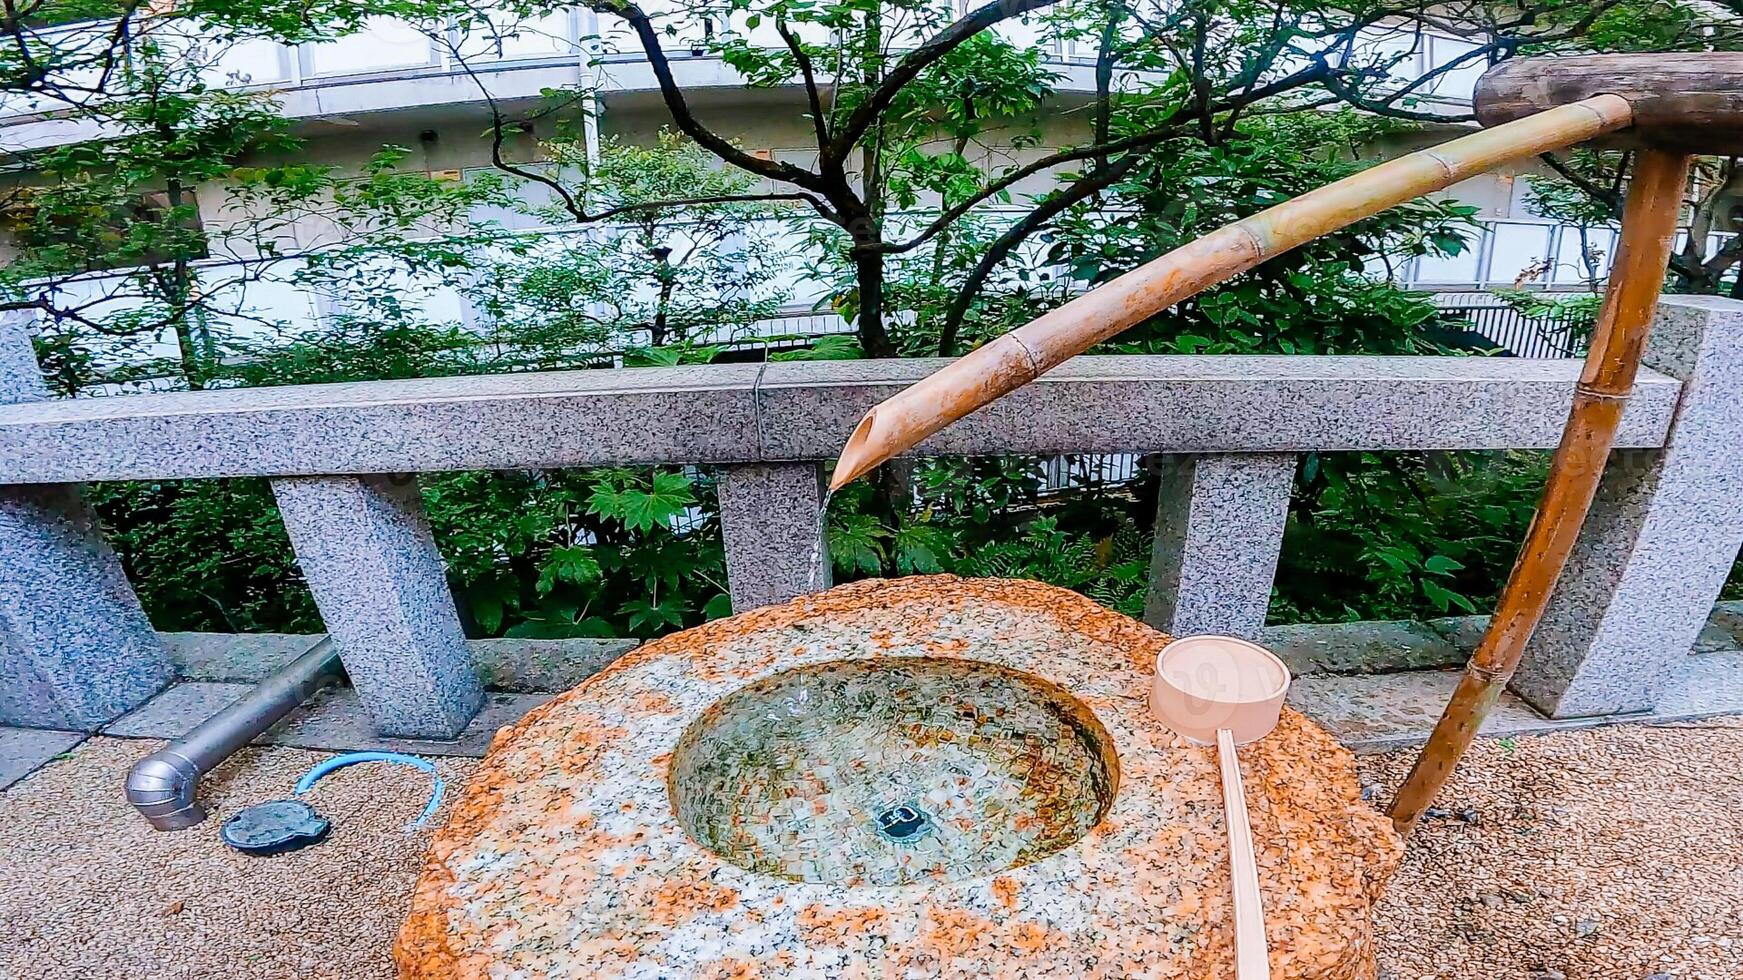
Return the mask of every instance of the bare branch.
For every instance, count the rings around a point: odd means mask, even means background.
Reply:
[[[497,169],[546,187],[558,196],[566,211],[580,224],[596,223],[627,214],[698,205],[764,201],[803,201],[827,219],[833,220],[833,212],[813,194],[794,192],[770,192],[750,194],[716,195],[625,204],[591,214],[570,188],[557,178],[507,161],[503,154],[506,135],[504,120],[494,97],[455,42],[444,38],[453,59],[476,85],[492,117],[491,161]]]
[[[1562,178],[1610,209],[1615,217],[1620,218],[1622,211],[1623,200],[1620,194],[1597,184],[1577,172],[1551,153],[1543,153],[1539,158]],[[1619,168],[1619,173],[1626,168]]]
[[[1124,177],[1142,157],[1134,152],[1107,167],[1099,170],[1041,202],[991,244],[958,290],[945,314],[945,321],[940,330],[939,354],[947,356],[954,353],[962,322],[970,306],[988,277],[1023,240],[1072,206],[1093,196]]]
[[[1092,142],[1103,145],[1109,141],[1112,109],[1111,91],[1113,73],[1119,59],[1119,28],[1126,15],[1127,9],[1124,0],[1110,0],[1107,16],[1103,26],[1095,68],[1095,80],[1097,104]],[[1108,161],[1105,154],[1097,154],[1097,166],[1105,167]]]
[[[716,204],[786,201],[796,201],[808,204],[824,218],[833,220],[833,213],[823,202],[813,195],[802,192],[763,192],[757,193],[722,195],[652,201],[621,205],[590,215],[586,220],[592,222],[599,222],[627,214],[683,207]]]
[[[1110,156],[1115,153],[1140,149],[1180,136],[1184,123],[1196,123],[1199,111],[1195,108],[1176,112],[1151,130],[1101,144],[1063,150],[1038,159],[1007,173],[983,188],[973,196],[942,212],[935,220],[913,237],[902,242],[883,245],[879,250],[887,254],[903,253],[919,246],[974,207],[1030,176],[1065,163]],[[1314,64],[1264,86],[1253,88],[1233,99],[1213,104],[1210,108],[1211,115],[1239,110],[1265,99],[1324,80],[1330,76],[1331,70],[1326,61],[1320,60]]]

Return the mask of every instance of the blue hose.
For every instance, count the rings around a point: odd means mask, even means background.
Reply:
[[[412,766],[432,774],[434,783],[433,789],[427,804],[417,820],[407,826],[406,830],[415,830],[424,826],[435,814],[439,808],[444,794],[445,784],[434,764],[422,758],[401,753],[378,751],[365,751],[344,754],[323,761],[315,766],[297,782],[294,792],[299,796],[308,793],[317,781],[333,771],[356,764],[370,762],[390,762]]]

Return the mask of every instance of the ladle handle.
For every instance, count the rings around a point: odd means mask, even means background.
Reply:
[[[1229,729],[1219,729],[1216,736],[1230,848],[1236,947],[1236,973],[1238,980],[1269,980],[1269,965],[1263,913],[1253,841],[1233,734]]]

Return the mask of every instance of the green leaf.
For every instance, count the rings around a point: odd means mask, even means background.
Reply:
[[[583,585],[599,580],[601,573],[600,565],[590,548],[582,546],[554,548],[541,567],[536,587],[539,594],[548,594],[560,583]]]
[[[1429,240],[1436,250],[1448,256],[1457,256],[1467,249],[1467,243],[1462,236],[1449,232],[1436,232],[1429,235]]]
[[[504,605],[494,597],[485,597],[472,600],[469,606],[474,620],[482,631],[488,634],[494,634],[499,630],[504,616]]]
[[[1423,565],[1425,571],[1435,574],[1445,575],[1464,568],[1464,564],[1457,561],[1445,555],[1437,554],[1427,558]]]
[[[872,515],[853,513],[843,515],[839,521],[832,521],[828,531],[828,548],[833,566],[845,572],[861,572],[875,576],[882,572],[882,551],[881,540],[887,533]]]
[[[505,632],[505,636],[511,638],[538,639],[559,639],[572,637],[575,624],[563,621],[529,620],[511,627]]]
[[[494,635],[500,629],[508,608],[519,605],[520,585],[512,579],[495,577],[487,572],[487,577],[464,587],[462,592],[473,620],[483,632]]]
[[[713,620],[723,618],[732,614],[732,606],[730,594],[720,593],[713,598],[703,607],[703,614],[706,620]]]
[[[624,350],[623,362],[626,367],[667,367],[676,366],[682,361],[682,351],[675,346],[655,347],[634,347]]]
[[[654,475],[650,485],[645,489],[635,482],[616,489],[606,483],[596,487],[589,501],[589,513],[618,519],[630,530],[645,531],[657,526],[665,526],[695,501],[689,476],[675,472],[661,472]]]
[[[1411,569],[1409,564],[1398,556],[1394,550],[1387,548],[1378,548],[1368,551],[1369,556],[1380,561],[1400,574],[1408,574]]]
[[[683,623],[683,613],[689,609],[687,603],[680,596],[667,596],[654,603],[644,599],[634,599],[624,604],[622,611],[628,614],[630,630],[638,635],[650,636],[667,627],[681,627]]]
[[[559,617],[550,619],[530,619],[507,630],[504,635],[513,638],[536,639],[602,638],[614,638],[617,634],[608,622],[599,617],[588,617],[578,622]]]
[[[921,523],[911,523],[902,527],[895,535],[893,541],[898,570],[903,574],[932,574],[945,571],[940,557],[948,554],[952,541],[951,536],[940,528]]]
[[[809,348],[776,352],[770,355],[769,359],[776,362],[846,360],[861,359],[864,355],[857,337],[849,335],[825,335],[814,340]]]
[[[1465,596],[1447,589],[1429,579],[1422,579],[1419,584],[1423,593],[1436,608],[1443,612],[1448,611],[1450,604],[1468,612],[1476,612],[1474,604]]]

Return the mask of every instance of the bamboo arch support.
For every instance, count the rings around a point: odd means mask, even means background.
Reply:
[[[1396,826],[1407,834],[1444,784],[1517,667],[1591,505],[1634,379],[1671,250],[1692,153],[1743,153],[1743,54],[1615,55],[1514,61],[1490,70],[1479,83],[1475,105],[1486,130],[1392,160],[1212,232],[1071,301],[972,352],[870,410],[844,445],[830,488],[835,490],[968,414],[1138,322],[1321,235],[1502,165],[1601,137],[1643,149],[1630,186],[1617,255],[1588,356],[1538,510],[1484,638],[1390,810]]]

